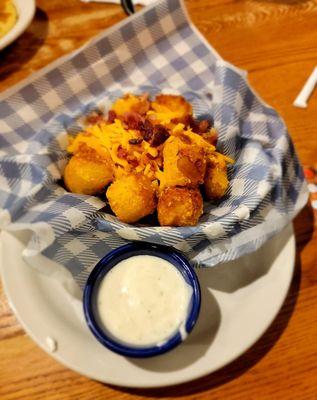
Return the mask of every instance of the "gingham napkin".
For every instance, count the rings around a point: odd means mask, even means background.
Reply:
[[[275,111],[261,101],[249,86],[245,73],[224,61],[193,27],[180,0],[163,0],[144,9],[98,37],[92,42],[67,58],[58,61],[26,82],[3,95],[0,107],[0,172],[0,202],[2,209],[0,219],[2,228],[8,230],[31,229],[34,234],[23,254],[29,261],[40,252],[52,260],[66,267],[80,286],[84,284],[91,269],[104,254],[129,240],[138,240],[169,245],[184,251],[196,266],[208,267],[236,258],[255,250],[292,220],[307,201],[307,191],[301,167],[284,123]],[[181,93],[194,104],[195,115],[212,117],[219,134],[218,149],[236,160],[230,172],[230,188],[225,198],[218,204],[205,204],[205,212],[198,226],[176,228],[152,226],[132,226],[121,223],[116,217],[100,212],[105,203],[98,198],[68,193],[59,185],[67,157],[65,149],[67,144],[66,132],[74,133],[80,130],[79,118],[100,104],[109,103],[130,87],[138,92],[147,91],[153,94],[163,90]]]

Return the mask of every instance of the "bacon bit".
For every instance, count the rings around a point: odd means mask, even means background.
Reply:
[[[198,126],[197,122],[193,117],[192,115],[187,115],[184,121],[185,126],[190,128],[196,133]]]
[[[169,133],[167,129],[162,125],[155,125],[154,129],[154,133],[150,141],[151,146],[153,147],[157,147],[166,141],[169,136]]]
[[[136,112],[129,112],[125,114],[123,119],[129,130],[130,129],[135,130],[139,129],[139,126],[142,121],[143,123],[143,119],[141,115]]]
[[[215,146],[217,142],[218,136],[216,130],[214,128],[209,131],[205,133],[202,133],[202,136],[206,141]]]
[[[103,113],[99,110],[98,111],[94,111],[89,115],[86,118],[86,124],[96,124],[100,122],[105,121],[105,117]]]
[[[198,121],[200,120],[195,120],[192,115],[189,115],[186,119],[185,124],[189,126],[191,128],[194,133],[201,134],[206,132],[210,129],[211,125],[209,121],[205,119],[205,120]]]
[[[152,124],[148,119],[143,122],[139,124],[139,129],[142,136],[145,141],[149,142],[152,147],[157,147],[166,141],[169,136],[169,132],[168,131],[164,126],[159,124],[157,125],[152,125]]]
[[[130,159],[132,160],[128,160],[128,162],[132,167],[136,168],[139,164],[139,162],[135,159]]]
[[[141,143],[143,140],[142,138],[134,138],[129,140],[129,144],[133,145],[137,145]]]
[[[115,111],[113,110],[109,110],[108,115],[108,122],[110,123],[114,123],[114,122],[117,117],[117,115]]]
[[[201,122],[200,120],[198,127],[199,125],[199,132],[202,133],[206,133],[208,130],[210,126],[210,124],[208,120],[202,120]]]
[[[151,122],[147,119],[143,122],[140,122],[138,128],[144,140],[149,141],[151,140],[154,133],[154,127]]]
[[[127,152],[124,148],[121,147],[123,146],[119,146],[117,152],[118,157],[123,159],[127,157],[128,153]]]

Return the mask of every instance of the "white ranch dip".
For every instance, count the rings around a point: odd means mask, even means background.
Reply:
[[[144,255],[137,255],[120,262],[108,272],[99,287],[97,295],[97,310],[100,320],[106,329],[117,339],[128,344],[146,346],[162,343],[174,334],[179,329],[184,332],[184,324],[186,320],[188,308],[192,293],[192,289],[185,281],[181,273],[169,262],[156,256]]]

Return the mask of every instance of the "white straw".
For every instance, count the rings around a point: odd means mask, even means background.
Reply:
[[[296,107],[302,108],[306,108],[307,106],[307,101],[314,89],[317,83],[317,68],[316,66],[299,94],[295,100],[293,104]]]

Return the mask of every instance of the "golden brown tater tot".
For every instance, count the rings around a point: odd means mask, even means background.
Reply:
[[[203,202],[201,194],[198,189],[194,189],[174,187],[169,187],[163,191],[159,198],[157,210],[158,212],[158,217],[160,225],[165,226],[193,226],[197,224],[199,218],[203,212]]]
[[[213,163],[211,163],[207,166],[206,173],[204,183],[204,188],[206,197],[208,200],[213,199],[220,199],[225,193],[229,185],[229,181],[227,175],[227,168],[225,160],[217,160]]]
[[[146,216],[154,212],[156,207],[156,202],[155,191],[151,183],[150,179],[143,175],[131,175],[123,176],[113,182],[108,189],[106,195],[112,210],[121,221],[127,223],[133,223]]]
[[[66,188],[70,191],[74,193],[92,195],[99,192],[113,180],[113,173],[111,165],[109,163],[91,159],[87,159],[76,155],[71,158],[66,166],[64,173],[64,180]]]

